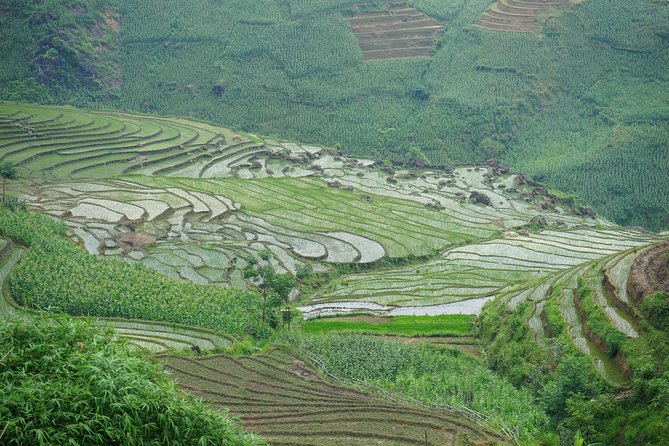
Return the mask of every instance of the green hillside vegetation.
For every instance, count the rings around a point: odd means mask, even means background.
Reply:
[[[83,322],[63,317],[41,317],[28,320],[16,319],[0,322],[0,334],[3,341],[0,347],[0,389],[3,395],[0,405],[0,439],[4,445],[68,445],[75,444],[98,445],[122,444],[133,445],[259,445],[267,443],[255,435],[246,433],[232,423],[225,413],[213,410],[176,387],[170,377],[156,362],[134,356],[123,342],[113,339],[111,333]]]
[[[89,2],[6,2],[0,17],[5,42],[0,59],[0,94],[2,98],[190,116],[229,124],[247,131],[325,145],[340,144],[346,154],[407,162],[409,146],[419,147],[435,164],[480,161],[493,157],[557,189],[578,194],[606,216],[624,225],[643,225],[652,229],[667,227],[669,211],[666,170],[656,167],[668,164],[667,56],[669,7],[664,1],[640,0],[621,2],[591,0],[562,8],[539,21],[534,32],[510,33],[472,27],[491,4],[486,0],[413,1],[401,2],[445,26],[432,56],[366,62],[353,30],[344,17],[383,9],[385,2],[345,1],[168,2],[133,1]]]
[[[263,137],[182,118],[0,102],[0,162],[8,175],[0,218],[0,280],[3,284],[0,318],[21,314],[39,319],[52,312],[94,318],[94,324],[113,328],[134,349],[158,353],[186,390],[219,407],[229,407],[245,427],[281,444],[369,444],[402,442],[423,444],[425,431],[438,443],[465,445],[472,441],[556,446],[579,436],[617,446],[660,444],[666,434],[660,422],[667,412],[666,298],[662,293],[639,297],[637,289],[658,289],[668,234],[620,226],[596,215],[587,206],[492,161],[479,165],[426,167],[421,149],[411,148],[414,168],[347,156],[333,149]],[[276,341],[286,343],[296,351],[275,350]],[[212,354],[223,351],[247,355],[239,357]]]
[[[554,429],[573,435],[580,430],[589,440],[609,444],[629,444],[662,445],[669,434],[660,420],[669,413],[667,362],[669,339],[656,318],[660,318],[667,299],[659,293],[637,307],[620,284],[627,284],[627,272],[636,253],[634,249],[588,268],[576,270],[557,281],[552,290],[541,298],[538,304],[526,301],[511,309],[501,299],[486,306],[478,322],[480,338],[486,345],[487,358],[492,369],[532,392],[550,418]],[[602,288],[602,280],[613,284],[613,288]]]

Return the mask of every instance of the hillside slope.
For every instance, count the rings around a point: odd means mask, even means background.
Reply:
[[[482,304],[493,296],[525,288],[546,277],[659,239],[658,235],[617,227],[567,198],[551,194],[541,185],[498,164],[442,169],[398,169],[370,160],[345,157],[325,148],[263,139],[207,124],[179,119],[7,103],[0,104],[3,120],[0,124],[1,161],[16,164],[26,179],[11,186],[33,209],[63,219],[72,237],[89,252],[141,263],[171,277],[201,284],[249,285],[245,271],[259,262],[293,275],[306,268],[331,279],[343,272],[361,270],[355,275],[343,277],[318,291],[305,311],[308,315],[361,310],[395,314],[479,313]]]
[[[661,419],[669,414],[669,365],[667,361],[669,349],[669,301],[661,283],[644,280],[655,284],[646,290],[635,286],[640,278],[667,274],[666,264],[656,269],[666,255],[666,241],[643,249],[632,248],[563,273],[538,286],[531,293],[509,294],[486,306],[479,321],[480,334],[486,343],[491,367],[516,382],[533,389],[556,425],[567,430],[588,425],[584,433],[589,439],[607,444],[622,444],[664,445],[669,434]],[[593,365],[600,378],[594,376],[588,363]]]
[[[23,178],[7,183],[7,193],[35,212],[0,209],[0,232],[9,242],[0,244],[1,270],[11,293],[2,304],[6,311],[19,310],[17,303],[31,308],[72,314],[137,320],[101,319],[136,345],[152,350],[189,347],[220,348],[230,344],[224,334],[268,339],[280,322],[278,309],[300,307],[305,317],[357,312],[399,315],[481,314],[477,327],[484,342],[483,361],[517,386],[533,392],[543,409],[563,437],[571,439],[578,429],[588,429],[587,437],[622,445],[639,434],[653,444],[663,431],[653,427],[666,405],[666,297],[640,295],[641,285],[664,282],[665,244],[669,234],[615,225],[566,195],[549,192],[546,187],[493,161],[482,165],[404,168],[368,159],[343,156],[337,150],[265,138],[193,120],[20,103],[1,102],[0,111],[0,162],[14,164]],[[254,274],[258,270],[285,279],[280,302]],[[297,438],[264,418],[251,425],[270,436]],[[371,416],[369,424],[359,426],[364,437],[395,441],[398,437],[381,438],[379,420]],[[401,375],[412,392],[418,392],[422,378]],[[634,280],[625,281],[629,271],[647,268],[638,265],[654,266],[650,274],[633,274]],[[580,407],[601,415],[606,422],[592,421]],[[322,436],[340,438],[341,429],[321,430]],[[441,434],[456,439],[459,429]],[[392,390],[401,383],[383,382]]]
[[[229,124],[253,132],[330,146],[339,143],[346,154],[407,162],[409,147],[418,146],[434,163],[481,162],[493,157],[555,188],[580,195],[603,214],[621,224],[660,229],[669,226],[669,200],[666,169],[656,167],[668,164],[666,145],[669,132],[668,83],[669,46],[668,33],[669,4],[654,0],[607,1],[592,0],[551,9],[552,13],[532,18],[532,33],[507,33],[473,26],[486,13],[502,8],[528,9],[532,2],[500,1],[489,10],[490,0],[407,1],[385,7],[386,3],[350,0],[334,1],[279,0],[217,2],[172,0],[167,4],[124,0],[87,2],[6,2],[0,15],[4,42],[0,56],[0,98],[38,101],[196,117]],[[410,36],[416,51],[399,48],[407,22],[416,28]],[[393,57],[386,60],[369,60],[370,49]]]

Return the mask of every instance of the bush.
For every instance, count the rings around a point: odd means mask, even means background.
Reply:
[[[667,332],[669,332],[669,296],[664,292],[659,292],[650,296],[649,296],[644,299],[640,306],[640,310],[643,315],[651,325],[660,330]]]
[[[6,196],[2,201],[2,206],[8,210],[13,211],[27,211],[27,203],[23,200],[14,197]]]
[[[114,340],[111,334],[84,322],[61,317],[54,320],[40,317],[30,320],[0,321],[0,359],[0,391],[4,397],[0,401],[0,429],[3,445],[69,445],[74,444],[97,445],[255,445],[264,443],[255,436],[244,433],[221,412],[209,409],[202,403],[176,389],[168,374],[158,365],[133,355],[121,341]]]

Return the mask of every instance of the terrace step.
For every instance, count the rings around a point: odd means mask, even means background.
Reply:
[[[477,23],[482,24],[488,25],[489,24],[502,26],[504,27],[509,26],[521,31],[528,30],[533,30],[537,28],[537,25],[532,22],[526,21],[519,21],[515,19],[511,19],[501,18],[494,16],[488,15],[488,13],[484,13],[481,17]]]
[[[425,56],[423,57],[428,57],[432,56],[434,49],[433,47],[428,47],[424,48],[412,48],[404,49],[406,48],[383,50],[364,51],[363,56],[365,60],[377,60],[394,59],[416,57]]]
[[[370,32],[366,33],[362,33],[358,36],[360,40],[367,39],[381,39],[394,38],[394,39],[422,37],[433,37],[438,35],[444,28],[440,26],[433,26],[429,27],[422,27],[414,29],[408,29]]]
[[[363,52],[368,51],[387,49],[399,49],[420,47],[423,48],[432,48],[432,40],[421,38],[416,38],[414,39],[405,39],[389,40],[374,42],[361,42],[360,46]]]
[[[514,25],[506,25],[493,23],[480,19],[472,26],[479,28],[501,31],[518,32],[531,32],[536,30],[538,28],[535,26],[529,26],[521,27]]]
[[[531,8],[527,8],[510,5],[507,0],[499,0],[496,4],[499,10],[509,13],[528,16],[537,17],[541,11],[541,9]]]
[[[424,27],[429,28],[437,26],[443,29],[443,26],[435,25],[435,22],[431,20],[414,20],[416,21],[406,22],[390,23],[383,26],[383,31],[395,30],[400,29],[408,29],[406,28],[415,29],[422,28]],[[363,34],[369,32],[379,32],[378,25],[352,25],[353,31],[357,34]]]
[[[230,408],[231,415],[240,416],[241,424],[265,436],[274,444],[310,444],[308,439],[314,438],[314,444],[357,444],[362,440],[369,439],[369,444],[423,444],[422,437],[427,430],[434,444],[452,444],[461,433],[480,443],[492,441],[507,445],[506,437],[478,426],[459,413],[428,409],[369,395],[347,387],[336,379],[325,381],[314,367],[301,358],[283,349],[274,349],[260,355],[236,359],[221,355],[195,359],[163,355],[158,357],[178,379],[181,386],[209,403]]]
[[[574,301],[577,315],[582,325],[582,329],[591,350],[590,355],[593,357],[596,367],[604,377],[614,384],[621,384],[631,377],[631,373],[629,368],[623,355],[619,352],[615,359],[611,358],[606,350],[605,340],[599,338],[591,328],[582,303],[574,291]],[[597,305],[596,298],[593,291],[593,300]]]
[[[633,302],[629,298],[627,294],[627,289],[629,276],[632,265],[638,254],[632,250],[608,264],[603,268],[603,282],[602,284],[607,295],[613,304],[624,313],[627,317],[638,325],[640,324],[641,318],[637,312]]]
[[[426,56],[431,56],[436,42],[436,38],[443,30],[445,26],[412,8],[401,8],[382,11],[377,11],[344,16],[358,40],[365,60],[377,60]],[[411,48],[423,48],[421,50]]]
[[[496,5],[492,5],[489,9],[484,12],[484,16],[485,15],[489,17],[494,17],[502,19],[513,20],[517,22],[529,22],[534,23],[536,20],[536,18],[532,16],[521,15],[515,14],[510,13],[499,10]]]
[[[358,17],[350,17],[346,19],[351,25],[368,24],[374,24],[381,25],[398,22],[408,22],[422,20],[432,20],[425,15],[421,13],[410,14],[409,12],[404,14],[393,14]]]

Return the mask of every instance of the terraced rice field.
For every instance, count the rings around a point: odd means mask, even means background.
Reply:
[[[535,214],[532,205],[519,202],[480,182],[486,171],[470,172],[462,168],[452,173],[453,186],[439,187],[440,175],[409,179],[385,189],[381,187],[387,175],[372,170],[362,177],[350,173],[337,177],[318,177],[251,179],[195,179],[158,176],[135,176],[110,180],[55,181],[28,185],[21,192],[32,208],[65,219],[75,238],[91,253],[119,256],[141,262],[170,276],[195,282],[244,285],[241,273],[250,258],[267,249],[273,254],[270,263],[281,272],[295,273],[299,265],[312,262],[319,271],[334,263],[371,263],[385,257],[429,256],[455,245],[493,237],[506,225],[526,225]],[[494,206],[484,207],[457,198],[473,184],[497,200]],[[562,213],[548,216],[567,225],[587,224],[583,218]],[[432,296],[444,304],[458,299],[441,299],[444,293]],[[413,297],[407,292],[402,299],[406,301]],[[440,209],[429,206],[436,202]],[[341,187],[331,187],[334,181]]]
[[[178,172],[196,165],[200,176],[206,176],[212,172],[233,169],[235,165],[243,164],[253,155],[263,152],[263,145],[227,129],[203,123],[172,118],[144,117],[122,113],[82,111],[66,107],[45,107],[22,104],[0,103],[0,161],[8,161],[21,167],[25,174],[50,179],[106,177],[128,173],[165,174]]]
[[[262,253],[270,253],[268,262],[279,272],[294,274],[304,264],[319,272],[332,271],[335,264],[368,264],[366,272],[345,276],[319,291],[302,309],[307,317],[360,311],[392,315],[478,314],[484,303],[500,295],[513,307],[529,299],[539,303],[562,275],[631,248],[659,240],[655,236],[616,227],[608,221],[573,211],[539,185],[495,165],[437,170],[413,170],[389,167],[374,161],[340,156],[325,148],[246,136],[224,128],[188,120],[7,103],[0,103],[0,160],[19,164],[26,180],[11,185],[11,192],[27,200],[30,208],[65,220],[73,238],[89,252],[143,263],[171,277],[196,283],[248,286],[241,271]],[[410,13],[405,9],[364,18],[383,26]],[[383,260],[410,259],[409,266],[379,268]],[[540,308],[532,322],[539,333]]]
[[[489,7],[477,21],[473,26],[480,28],[497,31],[514,32],[531,32],[539,29],[540,20],[554,13],[555,8],[558,7],[576,3],[574,0],[498,0]]]
[[[522,302],[528,302],[535,307],[528,323],[534,334],[536,341],[543,344],[547,337],[551,335],[546,325],[545,305],[550,301],[554,301],[567,328],[567,333],[574,346],[583,353],[591,357],[596,368],[613,384],[621,384],[627,381],[629,374],[624,358],[612,358],[607,352],[606,347],[594,332],[577,296],[577,288],[581,282],[591,290],[594,305],[604,316],[606,325],[632,340],[640,336],[640,318],[633,302],[627,296],[627,284],[630,274],[630,270],[639,252],[638,247],[657,242],[661,237],[643,235],[620,234],[630,238],[618,240],[617,248],[613,238],[605,239],[613,243],[613,250],[628,244],[628,248],[572,267],[551,275],[538,284],[520,291],[515,290],[499,293],[499,298],[504,299],[512,309]],[[607,242],[603,238],[600,247],[606,246]],[[596,246],[596,242],[590,241],[589,246]],[[607,230],[607,237],[612,234]]]
[[[345,16],[358,40],[365,60],[381,60],[417,57],[429,57],[433,54],[436,43],[445,26],[413,8],[402,6],[394,6],[378,11],[370,11]]]
[[[506,299],[511,309],[527,299],[538,302],[546,298],[551,286],[565,273],[623,251],[657,241],[658,237],[643,233],[634,233],[627,230],[589,228],[564,231],[547,230],[530,236],[511,232],[500,238],[448,250],[437,259],[414,266],[386,269],[375,272],[345,276],[301,309],[307,317],[362,311],[391,315],[408,314],[478,314],[482,304],[495,296]]]
[[[274,349],[262,355],[236,358],[225,356],[213,356],[194,359],[180,356],[162,356],[158,357],[175,376],[182,387],[211,404],[229,409],[232,415],[238,417],[245,428],[261,434],[274,445],[455,445],[467,438],[475,444],[486,444],[496,441],[501,445],[507,443],[504,437],[482,428],[459,414],[391,402],[327,381],[310,365],[285,349]]]

